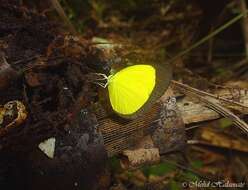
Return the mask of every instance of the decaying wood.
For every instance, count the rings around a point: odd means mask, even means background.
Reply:
[[[176,104],[176,100],[171,89],[168,89],[164,95],[160,100],[161,106],[157,113],[158,116],[156,120],[152,121],[149,124],[147,121],[147,128],[150,133],[146,136],[142,138],[136,139],[136,145],[127,150],[124,150],[121,154],[121,164],[123,168],[128,169],[133,169],[145,164],[152,164],[160,161],[160,154],[165,154],[170,152],[183,151],[186,144],[186,140],[185,127],[183,122],[181,116],[180,112]],[[132,125],[128,125],[125,127],[132,127]],[[149,131],[150,127],[153,129]],[[118,150],[121,151],[121,149]]]
[[[165,154],[170,152],[183,151],[186,143],[185,125],[182,119],[182,117],[181,112],[180,112],[176,103],[176,98],[175,98],[171,89],[168,89],[169,93],[165,93],[165,94],[161,99],[163,102],[163,109],[161,109],[165,112],[161,114],[163,119],[159,122],[162,123],[160,127],[157,127],[155,131],[151,134],[152,139],[156,147],[160,148],[159,149],[160,154]]]
[[[119,153],[128,148],[133,147],[137,143],[137,139],[141,140],[140,139],[149,134],[152,129],[148,129],[152,121],[155,120],[158,111],[160,106],[157,104],[147,113],[143,115],[145,116],[140,117],[135,120],[131,121],[127,120],[121,120],[118,118],[113,119],[111,118],[105,118],[100,120],[99,122],[100,130],[102,134],[104,139],[104,143],[107,149],[109,156]]]
[[[151,110],[143,115],[143,116],[131,121],[125,120],[121,121],[110,117],[100,120],[99,126],[104,138],[104,143],[106,147],[109,156],[111,156],[120,153],[124,150],[129,149],[130,151],[129,153],[133,155],[141,154],[147,151],[152,154],[154,151],[148,149],[158,148],[159,153],[164,153],[174,151],[180,151],[185,144],[185,133],[184,124],[182,120],[180,112],[176,105],[175,98],[173,98],[171,89],[169,89],[161,99],[160,102],[156,103]],[[132,157],[125,155],[129,159],[129,164],[132,168],[132,164],[137,165],[137,162],[141,163],[143,162],[145,163],[152,162],[151,156],[146,157],[138,158],[139,161],[132,160]],[[146,149],[148,150],[140,150],[140,148]]]

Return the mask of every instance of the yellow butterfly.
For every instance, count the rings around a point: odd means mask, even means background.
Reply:
[[[164,92],[168,87],[171,76],[171,71],[167,64],[165,68],[152,65],[139,64],[135,65],[129,66],[108,77],[104,74],[97,74],[103,77],[103,79],[97,79],[100,80],[106,80],[106,83],[98,82],[96,83],[105,88],[108,87],[108,90],[110,102],[113,109],[116,113],[125,118],[136,118],[141,113],[155,102]]]

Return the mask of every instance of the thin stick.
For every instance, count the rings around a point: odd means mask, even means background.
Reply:
[[[190,47],[185,50],[184,50],[174,57],[169,61],[171,63],[178,59],[179,58],[183,56],[191,51],[204,43],[218,34],[230,26],[235,23],[246,15],[248,11],[246,10],[247,11],[243,12],[232,19],[214,31],[207,36],[203,38],[194,44]]]
[[[177,81],[172,80],[172,84],[177,88],[182,89],[184,89],[188,91],[193,92],[202,96],[206,96],[211,97],[218,100],[222,101],[230,105],[241,107],[241,109],[247,109],[248,111],[248,106],[247,106],[236,101],[225,99],[227,98],[220,97],[216,95],[208,93],[204,91],[202,91],[198,89],[191,87],[185,84],[181,83]]]
[[[201,94],[203,91],[202,92],[198,90],[196,89],[192,90],[190,86],[180,84],[179,82],[173,81],[174,84],[176,84],[182,92],[190,96],[197,98],[201,101],[206,104],[206,106],[210,108],[218,113],[223,116],[229,119],[238,127],[247,134],[248,134],[248,125],[242,120],[237,116],[227,109],[220,105],[216,102],[214,101],[215,97],[211,96],[208,98],[204,96]],[[200,92],[200,94],[198,93]],[[204,93],[205,95],[205,92]],[[208,93],[207,94],[208,96]]]
[[[248,134],[248,125],[242,120],[237,116],[227,109],[217,103],[214,102],[204,97],[201,97],[201,101],[205,102],[207,106],[208,107],[212,109],[221,115],[229,119],[238,127],[247,134]]]
[[[248,24],[247,9],[246,1],[244,0],[239,0],[239,3],[240,9],[243,15],[244,15],[242,25],[243,30],[243,34],[245,42],[246,56],[247,60],[248,58]]]
[[[189,140],[187,140],[187,145],[195,146],[193,145],[198,146],[213,147],[217,148],[222,149],[230,150],[231,149],[235,151],[243,152],[244,153],[248,153],[245,149],[239,149],[232,147],[227,147],[221,146],[214,144],[211,143],[203,140],[193,139]]]
[[[190,168],[184,166],[180,164],[170,161],[166,159],[164,159],[162,160],[170,164],[175,166],[180,169],[184,171],[188,171],[198,176],[199,177],[203,178],[201,179],[206,179],[210,181],[212,181],[209,177],[205,176],[197,171]]]
[[[76,30],[66,15],[61,5],[58,1],[59,0],[50,0],[53,6],[59,15],[66,24],[70,30],[70,31],[73,35],[77,35],[77,31]]]

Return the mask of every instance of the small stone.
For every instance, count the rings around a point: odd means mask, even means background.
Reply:
[[[55,138],[53,137],[51,138],[50,138],[42,142],[38,145],[39,149],[44,153],[50,158],[52,158],[50,159],[54,158],[55,144]]]

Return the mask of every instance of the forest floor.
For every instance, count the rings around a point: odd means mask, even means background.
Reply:
[[[155,59],[160,62],[166,62],[191,46],[241,12],[241,5],[235,1],[222,0],[218,1],[177,1],[173,0],[161,1],[138,1],[134,0],[113,2],[101,1],[60,1],[68,17],[78,33],[76,40],[69,33],[63,21],[49,4],[39,1],[17,3],[11,4],[13,1],[1,0],[0,7],[0,105],[7,105],[9,101],[18,100],[23,102],[26,111],[18,109],[18,101],[11,103],[11,109],[14,113],[9,118],[4,117],[4,107],[0,106],[0,149],[1,153],[0,174],[8,175],[15,179],[26,166],[16,169],[24,158],[24,154],[30,151],[45,139],[66,130],[68,123],[74,123],[76,113],[82,108],[98,100],[98,91],[96,86],[86,83],[86,74],[92,71],[106,73],[111,69],[108,61],[118,61],[118,57],[130,59],[134,58],[144,60]],[[144,166],[135,170],[122,170],[116,156],[109,159],[109,171],[105,173],[107,177],[103,179],[103,186],[112,185],[112,189],[182,189],[185,181],[187,188],[190,181],[206,182],[234,184],[248,184],[248,160],[247,137],[227,119],[223,118],[214,121],[197,124],[186,125],[187,138],[194,141],[207,140],[208,145],[188,145],[183,156],[176,154],[167,155],[161,158],[161,163],[151,166]],[[248,89],[248,57],[246,50],[245,29],[247,22],[240,20],[203,44],[171,63],[173,70],[173,79],[213,94],[216,89]],[[103,54],[96,49],[91,40],[94,37],[105,39],[115,44],[122,44],[122,50],[115,55]],[[10,177],[0,177],[0,185],[11,183]],[[90,114],[86,116],[88,126],[94,125],[94,119]],[[15,163],[5,164],[12,159],[17,155],[21,157]],[[74,138],[82,132],[76,130],[73,139],[66,140],[74,143]],[[248,117],[241,113],[237,113],[246,121]],[[25,114],[24,119],[18,117],[21,111]],[[29,162],[33,162],[35,153],[29,158]],[[23,184],[21,178],[15,184]],[[26,120],[23,128],[18,127],[23,125],[22,119]],[[194,184],[191,189],[200,189]],[[39,182],[30,185],[35,188]],[[11,150],[16,153],[10,155]],[[98,171],[96,167],[92,171]],[[184,164],[185,159],[189,162]],[[97,163],[102,163],[97,159]]]

